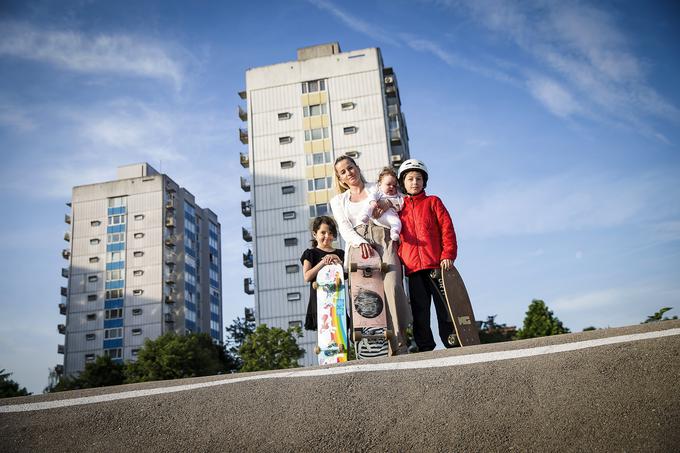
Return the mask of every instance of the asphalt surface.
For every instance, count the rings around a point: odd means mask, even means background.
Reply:
[[[680,320],[659,323],[419,354],[329,367],[189,379],[0,400],[0,451],[307,451],[645,451],[680,451]],[[666,332],[661,338],[628,339],[627,334],[648,334],[659,331]],[[80,398],[127,398],[94,403]],[[161,387],[170,393],[140,396],[139,389],[151,394]],[[615,344],[597,344],[602,339],[616,339]],[[44,408],[66,402],[74,406]]]

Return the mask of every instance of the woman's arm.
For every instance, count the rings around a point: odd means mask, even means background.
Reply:
[[[353,247],[358,247],[362,244],[367,244],[367,241],[354,231],[354,229],[351,223],[345,214],[342,203],[343,194],[339,194],[331,199],[331,209],[336,222],[338,225],[339,233],[345,241]]]

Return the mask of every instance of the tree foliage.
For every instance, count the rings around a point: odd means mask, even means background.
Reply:
[[[568,328],[564,327],[562,323],[553,313],[547,306],[543,300],[534,299],[530,304],[524,320],[523,328],[517,332],[516,339],[523,339],[556,335],[570,332]]]
[[[128,362],[126,372],[127,377],[126,382],[137,382],[183,378],[218,374],[227,371],[233,366],[223,347],[214,343],[209,335],[205,333],[179,335],[169,332],[153,340],[147,339],[138,353],[136,362]]]
[[[671,318],[665,317],[664,314],[668,311],[672,310],[672,307],[663,307],[657,312],[656,312],[652,315],[647,317],[647,319],[642,323],[647,323],[661,321],[673,320],[678,319],[678,316],[674,316]]]
[[[277,369],[294,368],[299,366],[298,361],[304,354],[304,350],[299,347],[296,339],[302,337],[302,330],[298,327],[292,327],[285,330],[274,327],[270,328],[264,324],[260,324],[251,335],[246,336],[239,351],[243,364],[241,371],[259,371]]]
[[[59,380],[57,384],[52,387],[48,386],[47,391],[52,392],[109,386],[123,384],[126,379],[126,366],[113,360],[108,356],[98,356],[94,362],[87,363],[83,372],[76,376],[62,376]]]
[[[481,327],[479,331],[480,342],[484,344],[500,342],[511,341],[516,333],[516,330],[515,326],[508,326],[505,323],[501,324],[495,323],[496,314],[492,316],[488,316],[486,321],[481,321]]]
[[[13,374],[7,371],[3,368],[0,372],[0,398],[14,397],[19,396],[26,396],[30,394],[25,387],[21,387],[18,383],[9,378]]]
[[[233,320],[231,325],[225,328],[226,332],[225,344],[226,352],[234,363],[234,368],[239,371],[243,365],[243,362],[239,353],[239,349],[243,344],[247,336],[253,333],[256,328],[255,320],[245,319],[238,317],[234,320]]]

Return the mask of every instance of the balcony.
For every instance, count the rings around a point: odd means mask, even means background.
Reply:
[[[166,277],[165,282],[166,284],[171,286],[176,284],[176,274],[173,272]]]
[[[387,75],[384,77],[384,81],[386,85],[393,85],[395,81],[394,76],[392,75]]]
[[[386,92],[387,96],[392,96],[390,97],[396,96],[397,91],[395,86],[393,85],[389,85],[385,87],[385,94]]]
[[[246,321],[249,322],[254,322],[255,320],[255,313],[254,308],[245,307],[244,310],[244,316]]]
[[[166,188],[166,192],[171,195],[175,193],[177,193],[176,192],[175,188],[171,186],[167,186]]]
[[[174,269],[174,267],[176,263],[176,257],[175,253],[170,252],[172,253],[167,253],[165,257],[165,263],[169,268]]]
[[[241,164],[243,168],[249,168],[249,158],[248,154],[240,153],[240,164]]]
[[[168,201],[167,199],[165,206],[167,211],[174,211],[175,209],[175,200],[173,199],[169,199]]]
[[[61,271],[61,276],[65,278],[68,278],[69,276],[69,268],[62,268]]]
[[[246,121],[248,120],[248,117],[246,109],[245,111],[239,104],[238,109],[238,115],[241,120],[245,122]]]
[[[64,371],[64,369],[63,365],[59,364],[55,366],[54,370],[57,375],[63,375]]]
[[[175,304],[176,300],[173,296],[169,295],[166,295],[164,299],[165,303],[169,305]]]
[[[62,257],[67,260],[69,260],[71,255],[70,250],[66,249],[63,249],[62,252]]]
[[[68,214],[65,214],[64,221],[66,224],[70,224],[72,223],[71,218],[72,217]]]
[[[388,132],[390,132],[390,138],[391,142],[401,142],[402,137],[400,129],[392,129]]]
[[[400,154],[393,154],[391,157],[392,165],[399,166],[403,161],[403,156]]]
[[[387,110],[388,116],[393,117],[398,115],[399,113],[399,109],[398,105],[394,104],[392,104],[387,106]]]
[[[165,323],[169,324],[173,324],[174,322],[174,318],[172,314],[170,313],[165,313],[164,318]]]
[[[244,89],[243,91],[238,92],[239,97],[244,100],[247,99],[247,93]]]
[[[246,178],[242,177],[240,177],[240,185],[243,191],[245,192],[249,192],[251,191],[251,187],[250,183]]]
[[[252,214],[252,207],[251,202],[252,201],[248,200],[247,201],[243,201],[241,202],[241,206],[242,212],[245,217],[250,217]]]
[[[252,268],[253,266],[253,254],[251,250],[248,250],[248,252],[243,254],[243,265],[247,268]]]
[[[254,293],[254,289],[252,286],[252,278],[244,278],[244,292],[249,295],[253,295]]]
[[[60,292],[61,296],[68,297],[68,290],[67,288],[62,286],[60,289]]]
[[[176,244],[176,237],[173,235],[171,235],[167,237],[164,242],[166,247],[174,248]]]
[[[63,324],[58,324],[57,329],[58,329],[58,333],[61,334],[65,335],[66,330],[66,326]]]
[[[244,144],[248,144],[248,133],[247,129],[239,128],[239,140]]]
[[[242,236],[245,242],[252,242],[252,238],[253,239],[251,234],[246,228],[242,227]]]
[[[67,313],[67,305],[64,303],[59,303],[58,308],[59,306],[59,311],[60,315],[66,315]]]
[[[58,347],[58,354],[64,354],[65,349],[64,345],[59,344]]]
[[[175,228],[175,219],[172,217],[168,217],[165,221],[165,226],[168,228]]]
[[[66,242],[70,242],[71,236],[70,237],[70,232],[68,231],[64,233],[64,239]]]

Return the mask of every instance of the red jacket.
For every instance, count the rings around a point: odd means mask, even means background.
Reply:
[[[420,270],[439,268],[441,260],[448,259],[454,261],[457,255],[457,243],[454,227],[450,215],[441,200],[435,196],[427,196],[424,191],[417,195],[404,197],[404,205],[399,214],[402,222],[402,227],[398,254],[404,266],[407,275]]]

